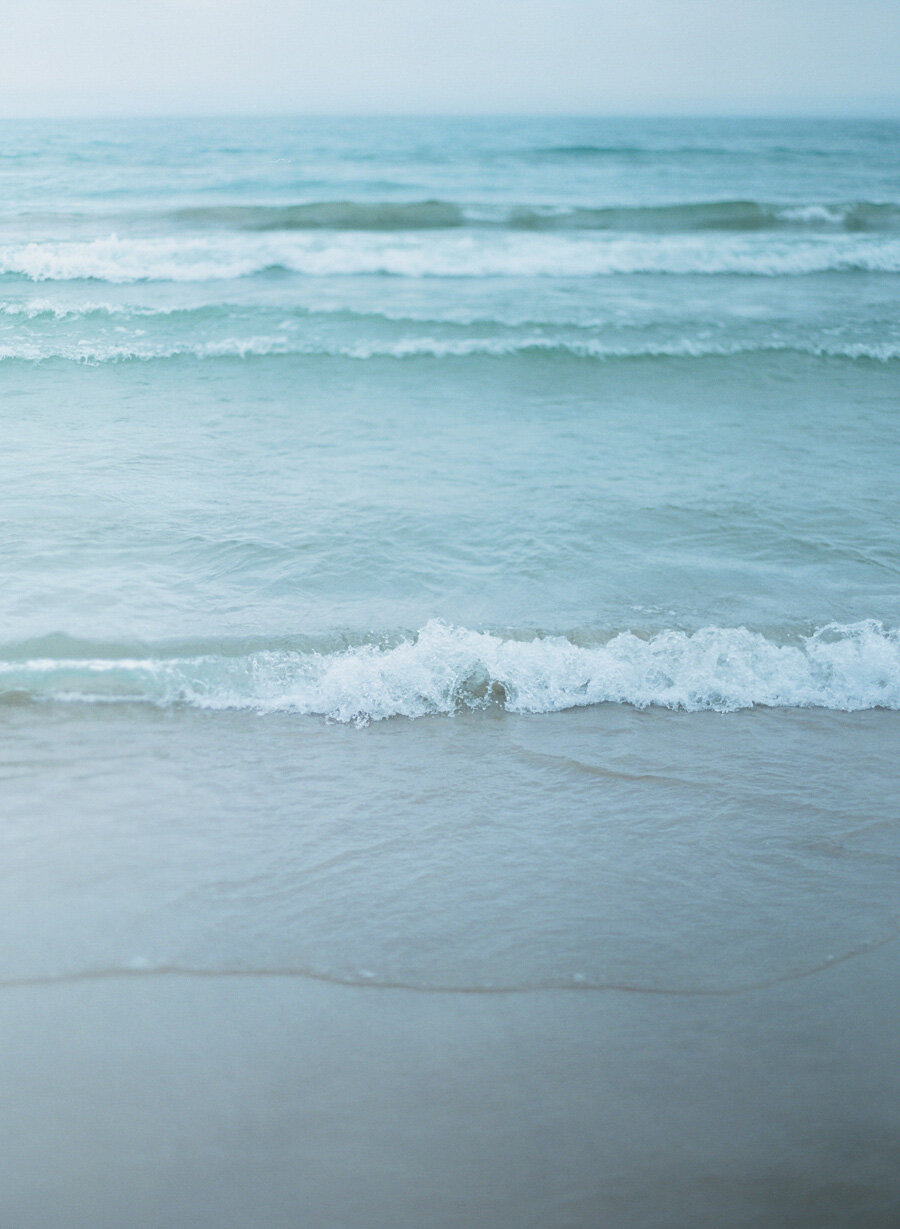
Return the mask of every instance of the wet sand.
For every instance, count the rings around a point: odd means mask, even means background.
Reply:
[[[822,972],[761,991],[719,997],[584,991],[507,994],[444,994],[335,986],[299,978],[135,976],[3,990],[0,996],[4,1141],[0,1156],[0,1223],[22,1229],[95,1229],[99,1226],[284,1229],[531,1226],[535,1229],[675,1229],[725,1226],[890,1229],[900,1209],[900,945],[893,943]]]

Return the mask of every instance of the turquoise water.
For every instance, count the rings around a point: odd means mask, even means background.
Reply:
[[[0,372],[5,408],[1,474],[6,534],[0,686],[13,694],[290,710],[360,720],[498,702],[523,713],[608,701],[696,708],[816,705],[847,709],[900,706],[896,468],[900,462],[900,128],[891,122],[251,120],[5,124],[0,165]]]
[[[19,978],[141,963],[299,967],[332,976],[458,987],[630,983],[661,988],[757,984],[885,938],[893,922],[887,861],[877,874],[862,855],[841,861],[828,925],[815,901],[834,871],[816,843],[895,819],[890,744],[900,703],[900,126],[890,123],[552,120],[260,120],[7,123],[0,132],[0,386],[3,396],[0,688],[8,731],[6,854],[33,891],[6,961]],[[55,849],[75,833],[76,889],[61,884]],[[728,898],[748,902],[729,922]]]

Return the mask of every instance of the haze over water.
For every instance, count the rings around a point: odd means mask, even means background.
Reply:
[[[900,702],[900,125],[892,121],[263,119],[253,120],[7,122],[0,126],[0,504],[4,537],[0,638],[5,926],[0,975],[5,984],[183,971],[316,977],[344,984],[452,991],[625,990],[696,996],[754,993],[879,949],[897,933],[897,739]],[[872,1064],[881,1063],[888,1042],[872,1033]]]

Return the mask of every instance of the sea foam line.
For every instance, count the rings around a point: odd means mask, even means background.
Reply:
[[[288,338],[284,336],[253,336],[168,344],[136,339],[129,342],[64,342],[55,338],[25,339],[0,344],[0,361],[40,363],[57,359],[93,366],[111,363],[148,362],[181,358],[204,360],[223,358],[254,358],[296,356],[346,358],[352,360],[429,358],[504,357],[533,354],[558,355],[578,359],[606,361],[648,358],[726,358],[749,354],[793,354],[889,363],[900,359],[900,341],[821,343],[811,340],[740,340],[722,342],[686,337],[657,342],[637,341],[629,345],[613,344],[597,339],[560,338],[539,334],[511,337],[439,338],[424,336],[342,343]]]
[[[849,625],[832,624],[790,643],[780,643],[745,628],[708,627],[692,633],[673,629],[646,636],[624,631],[601,643],[586,644],[561,636],[517,638],[456,627],[435,620],[395,644],[365,643],[330,653],[262,649],[236,656],[213,652],[181,656],[122,656],[34,657],[0,660],[0,690],[9,697],[92,702],[118,701],[316,715],[359,724],[394,717],[415,718],[499,705],[514,713],[546,713],[603,703],[697,711],[729,712],[752,707],[816,707],[852,711],[876,708],[900,709],[900,631],[871,620]]]
[[[727,234],[617,235],[598,233],[588,236],[531,233],[507,234],[440,232],[383,235],[360,232],[310,234],[299,233],[231,234],[190,237],[103,238],[90,241],[57,241],[0,245],[0,273],[38,281],[97,280],[115,283],[146,281],[188,282],[239,279],[278,269],[307,276],[490,277],[554,277],[577,278],[624,274],[795,276],[827,271],[900,273],[900,239],[842,234],[802,238]]]

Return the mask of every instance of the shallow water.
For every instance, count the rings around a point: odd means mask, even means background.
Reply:
[[[5,946],[0,976],[4,984],[172,969],[233,973],[291,973],[344,983],[461,991],[618,988],[679,994],[726,995],[810,975],[894,938],[900,925],[895,887],[900,834],[894,791],[898,718],[892,713],[843,714],[790,710],[688,715],[612,705],[538,717],[486,712],[377,725],[363,731],[296,716],[144,709],[139,706],[58,706],[37,721],[32,705],[9,707],[3,716]]]
[[[4,940],[0,973],[0,1075],[8,1140],[0,1156],[0,1207],[18,1226],[188,1223],[207,1229],[297,1225],[464,1226],[510,1223],[559,1229],[791,1224],[799,1229],[887,1229],[898,1207],[897,891],[896,713],[784,709],[691,713],[610,704],[538,716],[489,711],[376,722],[364,729],[297,714],[22,702],[2,710]]]

